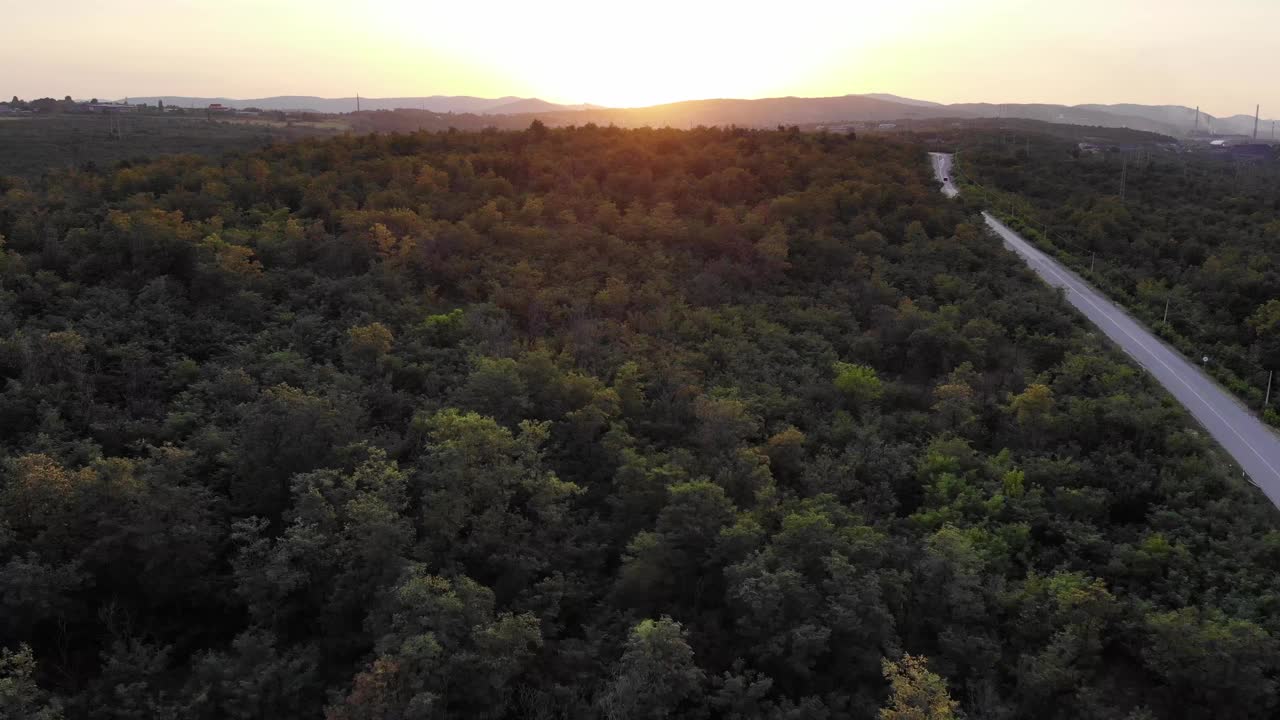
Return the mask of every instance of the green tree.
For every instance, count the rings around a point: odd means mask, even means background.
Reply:
[[[310,647],[282,650],[273,633],[252,629],[237,636],[227,651],[211,651],[196,658],[186,694],[193,699],[190,710],[196,717],[246,720],[250,718],[298,716],[318,712],[322,702],[318,694],[316,671],[317,657]]]
[[[968,384],[961,382],[950,382],[937,386],[934,391],[935,402],[933,408],[946,428],[958,433],[965,431],[971,426],[975,419],[974,407],[975,405],[974,392]]]
[[[341,701],[329,707],[326,715],[333,720],[353,720],[367,718],[439,716],[448,717],[501,718],[507,716],[515,678],[524,671],[543,642],[537,619],[530,614],[495,613],[493,592],[466,577],[450,580],[429,574],[420,566],[412,566],[390,596],[386,608],[373,620],[381,635],[376,646],[377,657],[353,679],[351,690]]]
[[[658,516],[653,530],[639,533],[628,543],[616,590],[617,594],[627,602],[639,607],[662,606],[664,602],[678,602],[696,606],[703,600],[705,592],[713,587],[717,573],[712,565],[720,532],[734,521],[735,508],[721,487],[705,480],[670,485],[667,504]]]
[[[1247,324],[1254,331],[1255,345],[1259,354],[1263,367],[1269,370],[1275,370],[1280,369],[1280,299],[1273,299],[1259,307],[1248,317]]]
[[[38,687],[34,679],[36,663],[30,647],[21,644],[17,650],[0,649],[0,716],[8,718],[26,718],[32,720],[61,720],[63,716],[60,703]]]
[[[657,620],[646,619],[631,629],[622,658],[615,667],[612,678],[597,702],[603,716],[612,720],[658,720],[671,717],[693,717],[699,707],[705,675],[695,662],[693,651],[686,641],[683,627],[666,615]]]
[[[308,471],[326,464],[336,450],[352,437],[360,410],[341,399],[335,401],[286,384],[281,384],[262,391],[254,402],[243,407],[236,441],[235,472],[230,489],[231,499],[241,510],[271,518],[278,518],[288,504],[290,478],[296,473]]]
[[[833,366],[835,374],[834,385],[855,409],[861,410],[877,402],[883,393],[882,382],[873,368],[865,365],[841,362],[836,362]]]
[[[421,493],[420,525],[423,545],[439,563],[465,571],[469,575],[491,583],[504,594],[525,584],[563,551],[564,534],[569,528],[569,502],[582,491],[576,484],[562,480],[544,465],[541,448],[548,438],[548,425],[523,421],[516,435],[490,418],[449,409],[418,420],[429,445],[415,472],[414,483]]]
[[[1029,385],[1021,394],[1013,396],[1010,406],[1019,424],[1030,429],[1034,430],[1043,428],[1054,406],[1054,397],[1053,392],[1047,385],[1037,383]]]
[[[758,419],[753,416],[745,404],[739,400],[731,398],[720,398],[703,396],[694,401],[694,414],[699,422],[697,438],[703,447],[712,452],[725,452],[731,450],[757,432],[759,425]]]
[[[522,420],[530,418],[532,403],[526,381],[520,372],[520,365],[513,358],[494,358],[482,357],[474,360],[474,366],[465,383],[458,391],[458,401],[463,407],[494,418],[506,425],[514,426]]]
[[[790,251],[790,241],[784,227],[779,223],[775,223],[763,237],[755,242],[754,248],[759,261],[767,275],[776,275],[786,270],[789,266],[788,259]]]
[[[1220,714],[1235,717],[1263,717],[1273,714],[1277,708],[1275,672],[1277,668],[1277,642],[1265,629],[1247,620],[1231,618],[1218,611],[1189,607],[1149,615],[1146,619],[1146,640],[1142,654],[1146,665],[1162,679],[1163,691],[1168,694],[1169,707],[1176,707],[1205,716]]]
[[[347,332],[348,342],[348,350],[355,361],[369,367],[391,351],[394,339],[392,331],[381,323],[375,322],[367,325],[351,327]]]

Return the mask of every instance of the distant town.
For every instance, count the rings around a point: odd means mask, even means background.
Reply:
[[[26,101],[14,96],[10,101],[0,103],[0,116],[44,115],[61,114],[101,115],[112,114],[177,114],[253,116],[272,115],[283,116],[287,113],[279,111],[265,111],[259,108],[232,108],[218,102],[199,107],[185,107],[174,105],[167,105],[161,100],[155,104],[133,103],[127,101],[101,101],[96,98],[88,100],[74,100],[69,95],[60,100],[50,97]]]

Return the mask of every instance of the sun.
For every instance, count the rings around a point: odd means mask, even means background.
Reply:
[[[875,83],[866,77],[867,69],[884,64],[864,61],[880,42],[911,29],[911,19],[930,3],[925,0],[876,3],[853,0],[841,3],[808,3],[805,11],[781,12],[775,3],[710,0],[650,0],[644,3],[605,3],[582,0],[549,0],[539,3],[500,3],[493,7],[476,3],[425,3],[418,0],[385,0],[375,3],[381,14],[377,23],[394,36],[408,58],[415,52],[453,59],[451,63],[424,62],[412,67],[425,85],[465,88],[464,94],[516,94],[565,103],[587,102],[614,107],[637,107],[696,98],[748,98],[804,92],[834,95],[853,91],[849,85]]]

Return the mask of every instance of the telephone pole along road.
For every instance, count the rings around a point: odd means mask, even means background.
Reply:
[[[1035,273],[1051,286],[1064,289],[1066,300],[1146,370],[1178,400],[1240,466],[1255,485],[1261,489],[1276,506],[1280,507],[1280,442],[1275,433],[1197,367],[1168,346],[1077,275],[1035,247],[988,213],[983,212],[986,223],[1002,240],[1006,247],[1021,257]],[[935,173],[940,181],[945,178],[942,191],[952,198],[958,191],[950,180],[952,159],[949,154],[931,153]]]

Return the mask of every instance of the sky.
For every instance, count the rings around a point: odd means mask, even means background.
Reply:
[[[837,95],[879,91],[941,102],[1135,103],[1197,105],[1213,115],[1251,114],[1257,102],[1265,114],[1280,115],[1280,57],[1274,37],[1280,22],[1280,0],[812,0],[645,0],[639,3],[604,0],[471,1],[389,0],[0,0],[5,29],[0,45],[0,96],[101,98],[167,95],[249,98],[288,95],[391,97],[427,95],[522,96],[568,103],[637,106],[689,99]]]

